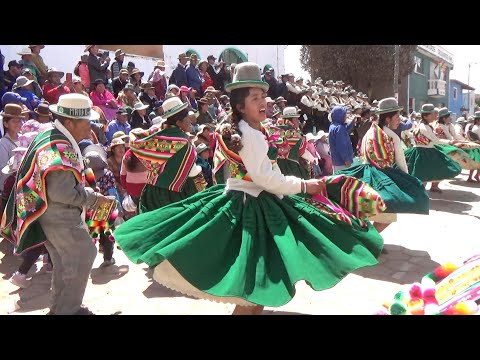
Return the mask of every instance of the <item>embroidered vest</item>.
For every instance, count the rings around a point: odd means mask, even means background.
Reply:
[[[165,188],[172,191],[180,192],[183,188],[190,172],[195,163],[196,155],[196,151],[189,140],[187,135],[177,127],[165,124],[160,128],[154,127],[143,131],[133,132],[134,139],[129,140],[132,151],[149,171],[147,183],[158,187]]]
[[[24,157],[17,173],[16,183],[7,203],[1,222],[1,235],[13,242],[15,246],[15,253],[20,254],[29,249],[39,245],[46,241],[46,237],[38,221],[39,217],[44,214],[48,206],[45,184],[47,173],[57,170],[71,171],[78,183],[85,185],[85,173],[82,169],[77,154],[69,140],[56,128],[39,133],[33,141]]]
[[[368,130],[363,139],[361,149],[361,154],[364,160],[376,167],[381,169],[394,166],[395,160],[395,151],[393,139],[384,132],[378,125],[374,125]]]
[[[216,141],[216,147],[214,155],[214,166],[213,170],[214,178],[215,180],[215,175],[223,166],[228,160],[229,164],[229,172],[231,178],[239,179],[252,182],[252,180],[240,156],[235,152],[229,149],[223,140],[223,138],[220,133],[215,133]],[[276,164],[276,151],[272,151],[271,149],[277,150],[274,146],[269,146],[268,156],[272,164],[272,169]],[[262,125],[262,132],[265,136],[265,140],[271,145],[270,140],[275,142],[275,137],[269,134],[267,129]]]
[[[413,134],[416,144],[425,145],[429,145],[431,141],[431,140],[421,133],[419,127],[417,127],[413,132]],[[431,125],[427,125],[425,126],[429,126]]]

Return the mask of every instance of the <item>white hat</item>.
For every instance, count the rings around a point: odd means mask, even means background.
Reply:
[[[23,76],[18,76],[12,88],[14,90],[18,88],[21,88],[30,84],[34,82],[34,80],[29,80],[27,77]]]
[[[60,96],[57,104],[49,105],[49,108],[52,113],[63,116],[68,118],[90,120],[98,120],[100,116],[98,113],[92,110],[92,102],[87,96],[80,94],[66,94]]]
[[[296,107],[285,107],[283,110],[283,118],[293,118],[298,117],[300,116]]]
[[[158,116],[152,119],[152,125],[157,125],[161,124],[166,120],[161,117],[162,116]]]
[[[133,107],[133,111],[142,110],[146,109],[150,106],[142,103],[142,102],[139,102],[135,103]]]
[[[4,174],[8,175],[12,174],[18,170],[22,161],[23,157],[23,156],[28,149],[29,148],[22,147],[18,147],[14,149],[13,150],[13,155],[8,161],[5,167],[2,168],[1,172]]]
[[[175,96],[168,99],[163,102],[162,107],[164,111],[162,118],[166,119],[171,116],[180,112],[188,107],[188,106],[187,102],[183,103],[181,99]]]
[[[17,54],[21,56],[26,55],[31,55],[32,53],[30,48],[28,47],[23,47],[21,51],[17,53]]]

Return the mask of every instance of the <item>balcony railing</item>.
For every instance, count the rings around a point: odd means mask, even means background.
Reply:
[[[429,80],[429,87],[427,92],[428,96],[437,97],[445,96],[446,94],[446,81],[442,80]]]

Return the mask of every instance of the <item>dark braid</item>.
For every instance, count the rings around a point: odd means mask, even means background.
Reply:
[[[428,122],[425,118],[427,116],[432,113],[422,113],[421,115],[422,119],[421,122],[428,126],[433,130],[433,128]]]
[[[397,111],[393,112],[385,113],[379,115],[378,125],[382,130],[384,126],[388,126],[387,125],[386,119],[389,117],[391,118],[394,116],[399,112]]]
[[[232,110],[232,122],[231,126],[223,126],[220,131],[220,133],[227,147],[231,150],[237,153],[242,149],[241,138],[242,134],[238,126],[240,120],[242,120],[242,115],[238,109],[236,105],[245,106],[245,99],[249,94],[250,88],[239,88],[241,89],[232,90],[230,98],[230,102]]]

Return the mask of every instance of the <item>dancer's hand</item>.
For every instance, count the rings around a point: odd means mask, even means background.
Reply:
[[[325,191],[326,186],[324,182],[317,179],[312,179],[310,180],[304,180],[306,187],[306,193],[310,194],[312,195],[321,193]]]

